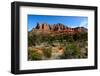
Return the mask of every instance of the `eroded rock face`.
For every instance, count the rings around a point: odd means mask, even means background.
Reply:
[[[45,23],[37,23],[36,29],[43,30],[51,31],[49,30],[51,29],[49,25]]]
[[[43,30],[51,30],[56,31],[65,30],[66,27],[62,24],[60,23],[51,25],[44,23],[37,23],[36,29]]]
[[[73,34],[80,32],[87,32],[87,28],[81,27],[76,27],[74,28],[68,27],[60,23],[49,25],[51,24],[43,23],[37,23],[37,25],[35,29],[36,29],[40,31],[44,31],[48,32],[52,31],[56,32],[54,31],[62,32],[66,33]]]

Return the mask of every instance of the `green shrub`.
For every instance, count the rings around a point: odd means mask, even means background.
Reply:
[[[35,34],[30,35],[32,36],[28,35],[28,46],[35,46],[37,37],[36,36]]]
[[[77,44],[72,43],[68,44],[65,48],[64,53],[64,58],[80,58],[80,53],[81,55],[80,51],[80,47],[79,49],[76,45]]]
[[[52,53],[52,52],[51,48],[44,48],[43,51],[45,57],[50,58]]]
[[[41,54],[37,53],[38,52],[33,52],[31,55],[31,59],[34,60],[41,60],[42,58]]]
[[[42,55],[41,54],[37,52],[37,50],[28,49],[28,59],[31,60],[41,60],[42,59]]]

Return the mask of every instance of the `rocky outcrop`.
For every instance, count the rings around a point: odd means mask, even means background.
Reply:
[[[58,31],[65,30],[66,27],[62,24],[60,23],[51,25],[44,23],[37,23],[36,29],[40,30],[44,30],[51,31],[49,30],[54,31]]]
[[[51,31],[56,32],[62,32],[72,34],[79,32],[87,32],[87,28],[83,27],[76,27],[74,28],[68,27],[60,23],[55,24],[51,25],[46,23],[37,23],[37,26],[34,28],[40,31],[44,31],[49,32]]]
[[[50,30],[51,28],[49,27],[51,26],[45,23],[37,23],[36,29],[41,30],[51,31]]]

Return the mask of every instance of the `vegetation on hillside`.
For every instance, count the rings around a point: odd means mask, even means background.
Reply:
[[[87,58],[87,45],[88,47],[87,40],[88,42],[87,38],[88,40],[87,35],[88,37],[87,32],[80,33],[72,35],[65,34],[63,33],[64,34],[53,35],[55,36],[43,34],[38,34],[34,32],[33,32],[30,34],[29,32],[28,37],[28,59],[31,60],[40,60],[53,59],[53,57],[54,55],[58,57],[54,57],[54,59],[58,59],[56,58],[63,59],[72,59],[83,58]],[[57,53],[59,52],[55,53],[54,50],[55,49],[57,48],[58,50],[59,48],[63,48],[62,54],[58,54],[60,53],[62,52]],[[31,46],[31,50],[30,48]]]

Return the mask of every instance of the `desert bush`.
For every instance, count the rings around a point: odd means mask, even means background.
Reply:
[[[41,54],[37,52],[37,50],[28,49],[28,54],[29,60],[41,60],[42,59],[42,55]]]
[[[88,37],[86,36],[88,36],[86,32],[82,33],[80,33],[73,35],[74,42],[75,41],[87,41]]]
[[[68,44],[65,48],[64,52],[64,56],[62,57],[67,58],[80,58],[81,53],[80,52],[80,48],[79,48],[73,43]]]
[[[78,34],[74,34],[73,37],[74,41],[76,41],[80,39],[80,35]]]
[[[32,36],[28,35],[28,46],[35,46],[37,37],[35,34],[30,35]]]
[[[45,57],[50,58],[52,53],[52,49],[50,48],[44,48],[43,51]]]
[[[83,40],[83,41],[87,41],[88,39],[88,33],[83,33],[82,32],[81,37]]]

